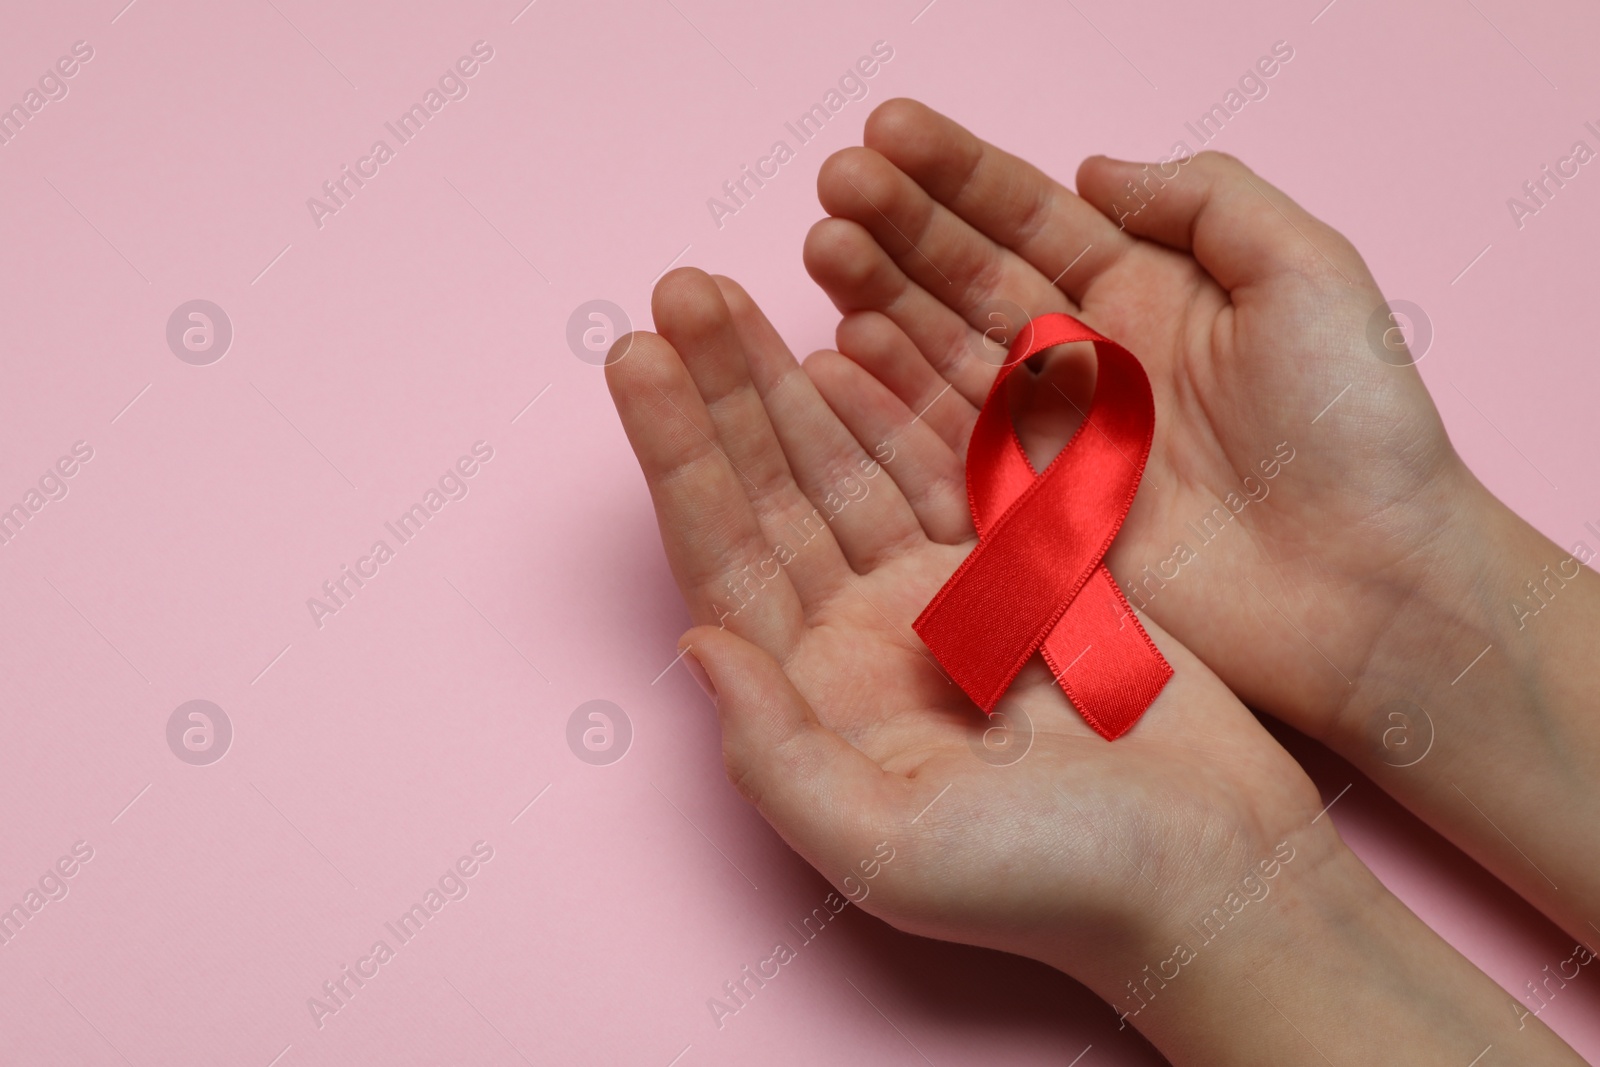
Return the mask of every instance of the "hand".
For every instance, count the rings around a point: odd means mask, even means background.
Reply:
[[[806,265],[843,313],[837,344],[857,364],[818,378],[863,441],[918,417],[903,434],[896,477],[916,501],[960,497],[964,445],[1001,356],[982,343],[1005,299],[1033,314],[1067,310],[1141,357],[1156,395],[1157,431],[1143,486],[1106,562],[1133,602],[1213,669],[1243,700],[1328,743],[1581,940],[1600,930],[1600,872],[1571,841],[1589,839],[1600,812],[1600,719],[1594,715],[1593,665],[1600,650],[1600,581],[1581,566],[1591,555],[1562,551],[1495,500],[1457,458],[1362,259],[1348,242],[1231,157],[1208,152],[1161,168],[1091,157],[1078,169],[1079,196],[922,105],[903,99],[882,104],[867,121],[865,147],[838,152],[822,166],[818,191],[830,218],[814,226],[806,244]],[[1033,382],[1013,373],[1023,443],[1038,464],[1064,442],[1089,404],[1093,362],[1058,350]],[[961,536],[927,518],[935,540]]]
[[[903,929],[1048,959],[1103,960],[1113,988],[1149,961],[1136,949],[1165,916],[1201,914],[1291,836],[1302,872],[1342,849],[1324,824],[1309,829],[1321,801],[1301,769],[1211,673],[1155,626],[1149,630],[1178,673],[1133,732],[1113,745],[1092,733],[1038,659],[1019,676],[1003,705],[1020,758],[1003,767],[981,758],[990,721],[944,676],[909,625],[976,542],[963,498],[909,501],[900,438],[862,447],[816,389],[854,367],[838,353],[816,353],[803,371],[749,296],[733,282],[684,268],[667,275],[654,292],[653,311],[659,331],[622,338],[607,381],[650,488],[669,561],[696,626],[683,639],[716,688],[729,776],[797,851],[839,886],[886,841],[894,856],[863,905]]]
[[[658,284],[652,305],[659,331],[620,339],[606,377],[649,486],[670,564],[696,625],[681,641],[716,696],[728,776],[790,844],[850,898],[903,930],[1026,954],[1082,979],[1178,1064],[1321,1065],[1326,1047],[1350,1062],[1459,1063],[1486,1044],[1516,1049],[1520,1062],[1573,1064],[1577,1059],[1536,1020],[1504,1010],[1506,995],[1417,921],[1342,845],[1305,774],[1213,674],[1155,624],[1145,625],[1177,674],[1133,730],[1112,744],[1090,731],[1037,658],[1021,673],[1002,705],[1013,750],[984,747],[991,724],[928,657],[909,624],[975,543],[964,497],[936,491],[909,457],[928,450],[932,432],[918,420],[877,441],[866,430],[889,397],[839,353],[816,352],[801,369],[753,301],[732,281],[681,268]],[[822,397],[855,382],[835,413]]]
[[[980,332],[1005,321],[1006,300],[1033,314],[1068,311],[1136,353],[1152,378],[1157,408],[1156,436],[1142,490],[1106,562],[1131,599],[1202,659],[1244,700],[1326,740],[1346,715],[1374,742],[1372,706],[1350,707],[1350,697],[1398,611],[1430,575],[1424,551],[1456,515],[1487,498],[1455,455],[1424,387],[1391,329],[1386,363],[1371,348],[1368,325],[1384,300],[1354,247],[1231,157],[1209,152],[1163,168],[1090,157],[1077,174],[1081,197],[918,103],[899,99],[880,106],[867,122],[865,147],[839,151],[821,169],[818,192],[830,218],[815,225],[806,244],[806,266],[843,313],[838,347],[892,391],[875,390],[864,373],[834,372],[829,401],[870,407],[857,435],[885,435],[917,414],[936,434],[906,434],[901,476],[940,500],[962,496],[964,444],[1000,361]],[[1030,455],[1048,458],[1078,426],[1092,390],[1093,362],[1079,353],[1060,351],[1046,358],[1031,391],[1017,374],[1023,442]],[[930,526],[936,540],[960,533]]]

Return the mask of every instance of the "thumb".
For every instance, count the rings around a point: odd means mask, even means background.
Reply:
[[[686,633],[679,643],[707,676],[722,726],[724,762],[731,782],[803,856],[822,869],[832,869],[835,852],[852,857],[875,825],[882,823],[887,806],[898,802],[901,791],[894,788],[895,778],[821,722],[777,661],[762,649],[727,630],[712,626],[699,626]]]
[[[1094,156],[1081,163],[1076,180],[1080,195],[1131,233],[1191,254],[1229,292],[1291,272],[1353,284],[1370,284],[1370,277],[1358,252],[1341,234],[1316,218],[1232,156],[1214,151],[1205,152],[1161,163],[1135,163]]]

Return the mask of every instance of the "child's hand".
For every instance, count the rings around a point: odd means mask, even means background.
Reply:
[[[975,544],[964,497],[922,494],[911,437],[926,427],[886,426],[894,440],[862,449],[746,293],[731,281],[680,268],[657,285],[652,308],[659,331],[622,338],[607,380],[652,494],[670,563],[697,627],[683,637],[715,687],[730,778],[802,855],[864,907],[906,930],[1033,955],[1112,991],[1152,960],[1172,955],[1167,930],[1223,901],[1249,871],[1288,852],[1302,875],[1343,850],[1326,822],[1312,826],[1321,802],[1305,774],[1210,671],[1154,625],[1148,629],[1178,673],[1135,729],[1113,745],[1091,732],[1036,657],[1000,705],[1007,718],[990,722],[942,672],[911,631],[911,622]],[[816,377],[829,380],[852,366],[838,353],[821,352],[806,363]]]
[[[1241,698],[1325,739],[1340,722],[1362,672],[1402,606],[1429,574],[1422,552],[1455,515],[1486,497],[1453,451],[1425,389],[1384,316],[1382,296],[1354,247],[1234,159],[1211,152],[1162,169],[1092,157],[1078,171],[1079,196],[918,103],[899,99],[880,106],[868,121],[865,147],[840,151],[823,166],[818,189],[829,215],[808,237],[806,265],[843,313],[838,347],[894,392],[898,403],[864,373],[832,370],[821,378],[829,401],[862,410],[857,436],[887,435],[917,412],[938,434],[905,435],[903,474],[942,498],[961,496],[964,446],[999,359],[984,354],[981,329],[1018,324],[1007,300],[1031,315],[1067,310],[1140,357],[1155,387],[1158,428],[1142,490],[1106,562],[1132,600],[1213,668]],[[1076,426],[1092,390],[1093,361],[1062,352],[1046,361],[1021,432],[1031,455],[1052,455]],[[1372,702],[1354,709],[1352,726],[1380,745]],[[1393,346],[1381,361],[1368,339],[1374,314],[1381,317],[1375,336]]]

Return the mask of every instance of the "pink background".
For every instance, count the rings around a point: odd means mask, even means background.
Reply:
[[[0,953],[0,1060],[8,1064],[442,1064],[1067,1063],[1146,1064],[1161,1058],[1076,984],[1031,962],[905,937],[851,908],[720,1031],[705,1003],[828,891],[724,782],[711,709],[673,653],[686,618],[667,573],[646,494],[596,368],[567,348],[567,317],[584,301],[605,297],[646,327],[650,284],[672,263],[693,263],[743,279],[799,351],[830,344],[835,317],[798,259],[822,159],[854,140],[875,101],[913,94],[1067,179],[1085,154],[1157,158],[1278,39],[1296,56],[1216,139],[1355,240],[1390,295],[1425,307],[1437,336],[1421,367],[1462,454],[1503,497],[1564,545],[1600,519],[1600,483],[1589,447],[1600,380],[1592,354],[1600,175],[1590,166],[1519,232],[1505,202],[1600,120],[1594,5],[1483,0],[1249,2],[1211,11],[1183,3],[807,2],[781,11],[725,0],[328,5],[301,0],[76,0],[9,11],[0,38],[0,104],[18,99],[80,39],[95,55],[0,153],[0,504],[11,505],[81,439],[95,454],[0,553],[0,904],[10,905],[80,839],[95,855]],[[1333,757],[1286,736],[1320,782],[1341,831],[1413,908],[1510,990],[1569,955],[1569,940]],[[739,213],[716,227],[705,204],[880,39],[895,51],[878,76]],[[305,204],[480,39],[495,52],[455,100],[320,229]],[[480,439],[495,457],[320,630],[305,604]],[[320,1030],[305,1004],[480,839],[494,858]],[[236,336],[220,362],[192,367],[167,348],[167,316],[194,297],[225,308]],[[220,762],[192,767],[167,748],[172,710],[197,697],[222,706],[236,734]],[[624,759],[594,767],[568,749],[567,718],[591,698],[624,708],[634,734]],[[1600,1057],[1600,974],[1585,969],[1543,1016],[1585,1054]]]

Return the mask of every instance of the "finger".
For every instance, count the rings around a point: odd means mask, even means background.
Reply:
[[[1338,232],[1315,218],[1232,156],[1208,150],[1185,160],[1161,164],[1135,163],[1094,156],[1081,163],[1076,181],[1084,197],[1110,218],[1119,219],[1131,233],[1191,254],[1229,292],[1289,274],[1370,284],[1370,275],[1355,248]]]
[[[972,344],[977,333],[961,316],[909,279],[868,230],[851,220],[829,219],[815,225],[807,235],[802,256],[808,272],[842,312],[877,311],[892,320],[907,336],[923,360],[974,408],[982,404],[997,369],[977,356]]]
[[[1131,239],[1094,207],[1032,165],[985,142],[950,119],[917,101],[896,98],[880,105],[869,115],[864,132],[864,145],[880,153],[941,204],[997,244],[1016,252],[1079,304],[1093,279],[1134,244]]]
[[[875,448],[883,467],[914,511],[927,537],[942,544],[962,544],[975,537],[968,502],[963,464],[954,451],[923,421],[916,418],[903,402],[854,361],[836,352],[820,351],[807,358],[804,368],[828,403],[863,446]]]
[[[700,627],[686,633],[679,643],[700,663],[711,683],[723,732],[723,756],[730,781],[804,858],[825,872],[848,868],[872,840],[874,828],[891,822],[910,797],[905,779],[890,774],[820,721],[774,658],[746,640],[713,627]]]
[[[957,456],[964,456],[978,410],[934,369],[903,330],[892,320],[878,310],[847,313],[836,328],[836,345],[838,350],[865,369],[875,379],[890,390],[918,418],[924,421]]]
[[[719,286],[708,274],[695,268],[680,268],[663,277],[652,295],[652,311],[659,330],[680,355],[709,414],[714,436],[739,480],[771,548],[780,550],[777,563],[785,571],[805,607],[821,603],[842,586],[850,569],[826,519],[812,516],[816,508],[797,482],[761,394],[752,382],[744,344]]]
[[[777,437],[801,490],[828,521],[850,567],[863,574],[899,551],[926,543],[913,510],[890,480],[877,480],[879,462],[867,452],[878,443],[858,443],[823,399],[768,320],[745,290],[730,279],[719,277],[715,280],[724,297],[744,347],[755,385],[767,407]]]
[[[991,314],[998,300],[1020,305],[1030,317],[1053,311],[1077,312],[1074,303],[1031,263],[986,236],[930,196],[922,187],[874,150],[853,147],[836,153],[824,163],[818,179],[819,198],[829,215],[851,219],[867,229],[910,279],[953,310],[977,331],[992,327]],[[1007,323],[1015,331],[1024,323]]]
[[[780,658],[788,657],[805,625],[800,601],[786,570],[761,565],[772,553],[741,481],[713,436],[714,428],[696,387],[672,345],[656,334],[640,332],[619,339],[615,347],[627,354],[606,367],[607,381],[622,422],[650,489],[667,558],[692,617],[698,623],[723,623]]]

